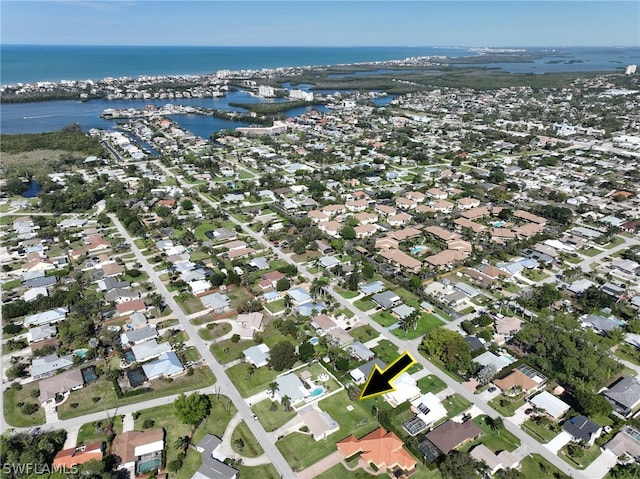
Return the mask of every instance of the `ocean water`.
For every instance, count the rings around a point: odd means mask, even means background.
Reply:
[[[437,55],[455,57],[474,55],[468,49],[460,48],[416,47],[192,47],[81,46],[0,45],[0,84],[26,82],[93,79],[97,80],[110,77],[149,75],[206,74],[225,69],[234,70],[272,68],[292,66],[315,66],[400,59],[417,56]]]

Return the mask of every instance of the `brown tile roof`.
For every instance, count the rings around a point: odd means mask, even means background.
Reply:
[[[404,449],[402,440],[392,432],[388,432],[382,428],[378,428],[360,439],[357,439],[353,434],[340,441],[336,445],[338,449],[346,458],[351,456],[358,452],[362,452],[361,457],[368,462],[373,462],[378,468],[385,466],[388,468],[399,466],[405,470],[413,470],[416,466],[416,460]]]
[[[164,440],[164,430],[161,428],[157,428],[141,432],[142,431],[128,431],[116,436],[112,444],[112,454],[120,459],[120,463],[126,463],[133,462],[137,459],[135,453],[136,447]]]
[[[74,466],[83,464],[91,460],[96,460],[100,461],[103,457],[103,442],[97,442],[82,446],[74,447],[59,451],[54,458],[53,463],[54,468],[60,468],[65,467],[70,468]]]
[[[516,387],[520,387],[522,391],[527,392],[535,388],[538,384],[531,378],[523,374],[523,373],[516,369],[512,371],[512,373],[502,379],[498,379],[494,380],[494,384],[498,387],[504,391],[509,391]]]
[[[449,420],[427,433],[426,438],[430,441],[442,452],[446,454],[467,441],[473,439],[482,434],[482,430],[472,421],[467,421],[463,423],[459,423],[451,420]]]

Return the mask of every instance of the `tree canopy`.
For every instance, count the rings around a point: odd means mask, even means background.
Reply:
[[[184,393],[174,400],[174,408],[175,414],[183,423],[191,425],[194,427],[198,426],[209,414],[211,409],[211,402],[208,396],[200,393],[194,393],[187,396]]]
[[[277,371],[281,371],[292,368],[296,361],[295,347],[288,341],[282,341],[274,345],[274,346],[270,351],[270,359],[269,364],[271,368]]]
[[[435,328],[428,333],[424,338],[420,348],[424,350],[431,355],[442,361],[448,370],[456,372],[466,372],[471,366],[471,348],[461,335],[454,331],[444,328]]]

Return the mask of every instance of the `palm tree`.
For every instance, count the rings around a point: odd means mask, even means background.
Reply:
[[[280,390],[279,389],[278,383],[276,381],[272,381],[268,386],[268,391],[272,398],[275,396],[276,391]]]
[[[286,395],[282,397],[281,402],[286,411],[289,411],[291,407],[291,400],[289,396]]]
[[[504,422],[502,417],[499,416],[495,418],[489,417],[487,417],[486,422],[490,429],[498,434],[500,433],[500,431],[504,426]]]

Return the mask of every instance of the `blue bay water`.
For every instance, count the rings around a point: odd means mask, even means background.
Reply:
[[[101,79],[107,77],[211,73],[223,69],[234,70],[272,68],[288,66],[328,65],[389,60],[431,55],[458,57],[476,55],[469,50],[462,48],[410,47],[173,47],[32,46],[0,45],[0,83],[7,84],[18,82],[57,81],[64,79]],[[160,106],[167,104],[168,100],[93,100],[88,102],[70,101],[55,101],[15,104],[0,104],[0,132],[5,133],[33,133],[58,130],[77,121],[85,131],[91,128],[114,128],[117,122],[99,118],[105,108],[139,108],[149,104]],[[640,48],[564,48],[546,52],[544,57],[528,63],[499,63],[476,65],[502,69],[514,73],[538,73],[562,71],[618,71],[626,65],[640,62]],[[199,136],[206,137],[215,131],[244,125],[243,123],[194,115],[175,115],[174,120]],[[176,99],[174,103],[226,110],[239,110],[229,106],[229,102],[279,101],[258,99],[242,91],[228,93],[225,98],[191,99]],[[301,114],[305,108],[288,111],[289,117]],[[393,98],[388,96],[375,101],[382,106]],[[308,89],[309,85],[300,85],[295,88]],[[367,71],[353,74],[366,75]]]
[[[7,84],[22,82],[98,79],[111,77],[150,75],[205,74],[225,69],[234,70],[272,68],[294,66],[316,66],[400,59],[417,56],[437,55],[453,57],[473,55],[468,49],[458,48],[414,47],[181,47],[65,46],[1,45],[1,74],[0,83]]]

